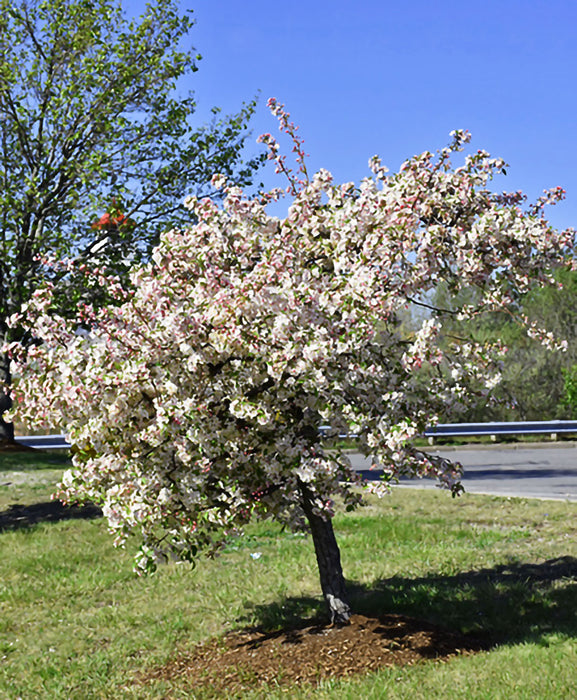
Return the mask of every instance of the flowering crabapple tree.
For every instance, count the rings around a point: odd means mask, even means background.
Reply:
[[[271,135],[262,136],[278,169],[288,175],[293,200],[284,220],[268,215],[266,205],[281,192],[249,198],[218,175],[213,182],[225,191],[222,207],[207,199],[187,199],[195,224],[164,234],[150,264],[132,271],[133,291],[126,292],[111,279],[101,279],[117,297],[117,304],[100,310],[81,305],[75,324],[57,316],[52,308],[53,291],[47,284],[12,322],[26,323],[40,341],[25,352],[15,345],[16,403],[23,420],[63,427],[73,447],[73,468],[64,476],[59,497],[69,501],[89,499],[101,505],[119,545],[134,531],[142,538],[136,567],[148,571],[167,558],[192,560],[202,551],[214,552],[253,518],[270,518],[312,534],[322,589],[332,623],[347,623],[350,611],[332,519],[337,501],[350,510],[363,502],[361,485],[345,452],[327,448],[318,428],[327,423],[335,433],[352,430],[359,435],[358,449],[384,468],[385,480],[364,486],[381,493],[400,475],[435,477],[455,493],[459,491],[460,467],[417,449],[411,442],[444,411],[465,405],[471,392],[486,393],[495,381],[503,348],[499,343],[479,345],[457,338],[441,345],[442,309],[424,318],[419,329],[409,335],[397,319],[410,303],[427,304],[428,294],[443,280],[454,295],[472,285],[478,289],[477,304],[448,312],[467,318],[496,309],[515,314],[515,298],[533,286],[553,283],[552,270],[566,264],[573,245],[573,231],[555,232],[541,216],[542,205],[561,196],[556,190],[527,211],[520,209],[521,195],[492,195],[487,181],[505,165],[480,150],[453,167],[451,159],[470,139],[465,132],[454,132],[450,147],[414,157],[390,176],[375,157],[370,163],[373,174],[358,185],[334,183],[328,171],[307,175],[302,143],[281,104],[270,102],[283,130],[293,138],[299,168],[293,173]],[[555,342],[522,317],[530,333]]]

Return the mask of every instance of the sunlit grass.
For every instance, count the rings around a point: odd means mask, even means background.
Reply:
[[[13,503],[24,504],[35,503],[49,500],[63,471],[70,463],[70,456],[68,452],[62,451],[50,451],[10,452],[0,451],[0,510],[4,509]]]
[[[574,690],[577,655],[577,505],[569,503],[468,495],[456,500],[443,492],[397,489],[392,496],[334,519],[354,608],[363,613],[397,612],[432,621],[449,629],[473,633],[494,643],[494,650],[441,665],[430,663],[410,668],[385,669],[366,678],[323,683],[319,688],[291,688],[290,698],[569,698]],[[124,550],[114,549],[104,520],[74,520],[0,533],[0,698],[190,698],[180,680],[143,686],[137,681],[141,673],[195,643],[235,627],[258,624],[273,628],[323,613],[312,544],[308,538],[287,532],[271,522],[253,525],[242,538],[233,539],[217,560],[200,560],[197,567],[170,564],[148,579],[137,578],[132,571],[133,542]],[[42,499],[61,473],[53,466],[29,471],[29,480],[3,487],[2,502],[33,502],[41,487],[33,479],[42,477]],[[0,471],[5,482],[28,469],[14,468]],[[267,689],[266,697],[275,697],[275,689]]]

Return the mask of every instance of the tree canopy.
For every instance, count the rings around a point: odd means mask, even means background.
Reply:
[[[334,183],[327,170],[308,177],[301,144],[284,108],[272,100],[271,107],[295,142],[299,171],[291,174],[271,135],[263,137],[279,170],[288,173],[295,198],[284,220],[268,215],[265,198],[248,198],[222,175],[213,180],[225,193],[223,207],[207,198],[187,200],[196,224],[163,234],[149,264],[133,270],[131,292],[118,287],[118,303],[105,309],[81,307],[73,323],[56,314],[50,285],[36,293],[21,318],[43,342],[21,357],[17,397],[24,417],[64,428],[72,444],[74,468],[63,479],[63,499],[90,499],[101,504],[119,543],[135,531],[143,538],[137,566],[145,571],[166,558],[194,559],[200,551],[215,551],[251,518],[276,518],[292,528],[312,531],[323,592],[332,620],[345,623],[350,611],[331,521],[337,499],[352,509],[362,501],[358,478],[345,452],[327,449],[318,427],[328,423],[335,433],[349,430],[359,434],[359,449],[384,468],[385,482],[371,487],[380,492],[402,474],[437,478],[455,493],[459,491],[459,467],[416,448],[412,441],[450,406],[458,408],[493,385],[503,347],[498,343],[441,339],[442,314],[426,317],[409,337],[397,319],[407,304],[422,302],[441,280],[456,300],[463,289],[477,288],[476,302],[445,310],[466,318],[514,306],[518,297],[529,289],[554,283],[553,270],[566,264],[574,243],[573,231],[557,232],[540,216],[540,207],[523,212],[514,196],[492,194],[487,183],[505,165],[481,150],[453,166],[452,159],[470,139],[465,132],[455,132],[450,147],[410,159],[391,176],[375,157],[371,162],[373,174],[359,185]],[[551,344],[554,340],[527,319],[518,318],[530,333]]]
[[[87,297],[86,279],[74,282],[47,266],[48,258],[70,258],[117,273],[148,257],[162,231],[187,224],[191,215],[182,205],[184,194],[209,194],[212,172],[223,172],[235,183],[246,185],[262,159],[243,161],[242,154],[254,101],[243,106],[237,114],[221,118],[215,109],[213,122],[204,126],[194,123],[196,104],[192,95],[179,93],[179,80],[197,70],[198,56],[190,44],[189,35],[194,23],[190,13],[180,13],[176,0],[149,2],[142,17],[127,19],[120,0],[0,0],[0,297],[0,340],[10,334],[5,320],[25,303],[43,279],[58,278],[61,304]],[[9,382],[9,369],[4,359],[0,363],[0,384]]]

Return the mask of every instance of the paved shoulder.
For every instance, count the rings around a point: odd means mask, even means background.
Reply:
[[[526,444],[429,448],[430,453],[440,454],[453,461],[462,463],[464,470],[463,484],[467,492],[522,497],[547,498],[577,501],[577,445],[573,443],[563,443],[553,446],[546,443]],[[358,454],[351,455],[354,468],[365,473],[369,477],[376,472],[366,473],[370,466],[370,461]],[[435,481],[419,480],[403,480],[401,485],[435,488]]]

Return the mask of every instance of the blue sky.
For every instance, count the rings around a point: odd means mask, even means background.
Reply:
[[[546,188],[562,185],[567,191],[567,201],[548,211],[550,220],[558,227],[577,226],[577,148],[576,129],[577,89],[577,2],[573,0],[493,0],[468,2],[407,0],[403,3],[384,0],[295,0],[291,2],[212,0],[182,1],[182,9],[193,9],[197,23],[190,38],[203,59],[188,86],[196,92],[200,118],[206,118],[213,104],[231,112],[260,91],[260,104],[253,123],[254,139],[265,130],[276,134],[277,124],[266,108],[266,98],[273,96],[286,105],[305,140],[310,169],[328,168],[338,181],[358,181],[368,173],[367,160],[377,152],[392,171],[413,154],[446,146],[451,129],[464,128],[473,133],[473,145],[509,162],[508,176],[495,184],[495,189],[524,190],[533,200]],[[263,178],[266,185],[278,184],[272,169]]]

